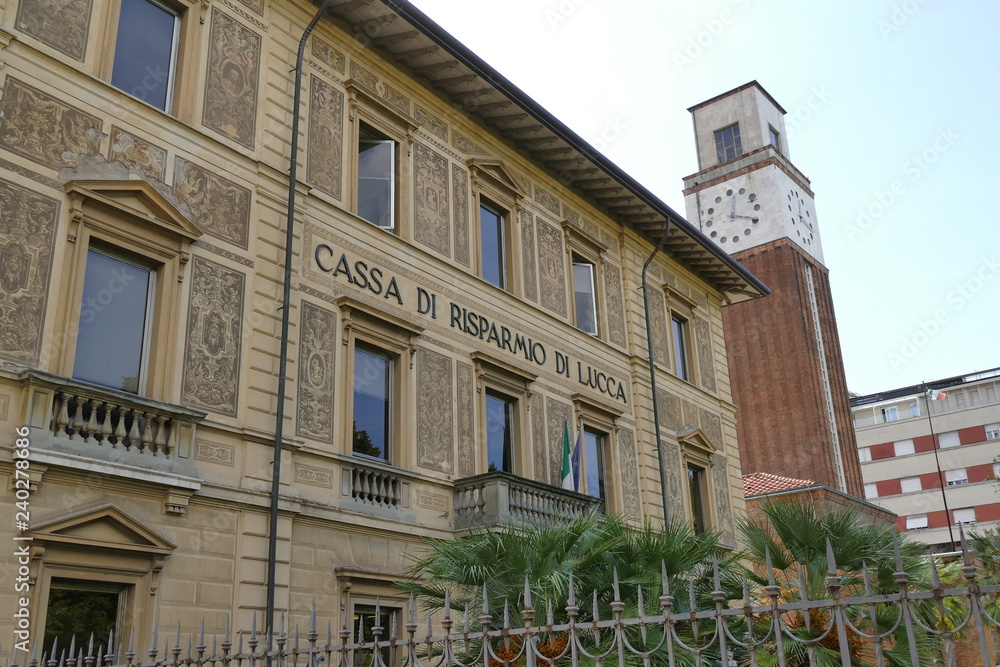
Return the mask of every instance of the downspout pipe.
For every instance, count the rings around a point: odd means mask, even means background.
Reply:
[[[662,238],[644,263],[642,274],[642,285],[649,365],[653,410],[654,426],[656,438],[656,448],[659,467],[664,519],[665,526],[669,526],[668,493],[666,469],[660,429],[660,418],[657,398],[656,375],[653,345],[647,281],[648,268],[656,256],[665,246],[670,230],[670,220],[668,216]]]
[[[297,180],[297,166],[301,97],[302,74],[306,44],[309,36],[334,0],[324,0],[301,36],[297,54],[292,112],[289,179],[287,199],[287,209],[282,307],[282,318],[273,460],[268,539],[268,573],[266,591],[265,631],[269,651],[274,630],[276,571],[276,554],[283,430],[286,394],[292,272],[294,236],[294,215]]]

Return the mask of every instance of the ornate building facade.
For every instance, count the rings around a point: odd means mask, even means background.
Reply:
[[[735,546],[732,514],[744,510],[735,420],[722,324],[722,305],[767,294],[764,283],[406,2],[335,2],[307,43],[303,78],[288,376],[277,532],[277,606],[300,620],[312,608],[337,623],[342,609],[363,618],[378,595],[392,614],[398,581],[424,537],[448,538],[476,525],[567,516],[598,504],[637,523],[663,517],[640,274],[669,221],[672,234],[650,269],[650,305],[669,512],[720,531]],[[269,509],[277,397],[292,104],[297,41],[317,7],[293,0],[21,0],[0,6],[0,256],[0,465],[21,508],[7,502],[2,534],[24,548],[23,580],[0,589],[0,632],[9,637],[16,609],[29,609],[31,642],[63,632],[55,618],[98,608],[117,638],[169,632],[246,626],[265,603]],[[559,489],[564,428],[584,441],[580,493]]]

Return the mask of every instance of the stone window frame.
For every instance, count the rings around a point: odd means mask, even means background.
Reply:
[[[699,304],[667,282],[661,286],[666,299],[666,308],[668,329],[667,333],[669,352],[671,363],[671,371],[679,380],[701,388],[700,364],[698,360],[696,342],[694,338],[694,322],[699,310]],[[681,378],[676,360],[673,327],[673,320],[675,316],[684,321],[685,329],[684,353],[686,357],[687,378]]]
[[[196,107],[200,106],[203,97],[196,87],[200,77],[199,67],[200,55],[199,49],[203,41],[203,31],[207,29],[209,3],[197,0],[156,0],[150,4],[158,4],[177,14],[180,23],[168,110],[163,110],[151,104],[150,107],[174,117],[188,121],[196,118]],[[100,39],[91,39],[88,48],[98,50],[93,56],[95,74],[111,88],[131,97],[130,93],[111,85],[111,81],[121,6],[121,0],[114,0],[106,5],[97,33]]]
[[[721,453],[717,445],[711,442],[700,428],[692,427],[679,430],[676,435],[681,455],[681,471],[684,484],[685,517],[691,519],[693,508],[687,471],[690,463],[704,469],[704,507],[705,531],[716,530],[720,525],[715,497],[714,478],[714,456]]]
[[[513,417],[512,459],[513,475],[527,479],[535,479],[532,448],[530,404],[533,393],[532,385],[538,376],[493,356],[480,352],[473,352],[470,356],[473,363],[477,400],[475,408],[477,416],[477,440],[476,474],[488,472],[488,454],[486,442],[486,392],[493,392],[516,399],[516,404]]]
[[[597,334],[587,334],[604,341],[608,339],[608,324],[606,308],[607,298],[605,292],[604,264],[610,247],[598,238],[575,226],[568,220],[564,220],[560,223],[564,234],[564,245],[567,263],[568,291],[570,302],[568,313],[569,322],[573,327],[583,331],[577,327],[574,278],[573,277],[573,256],[576,255],[592,263],[594,267],[594,287]]]
[[[56,339],[49,341],[53,372],[68,378],[73,378],[84,280],[89,252],[92,247],[102,247],[150,267],[155,276],[152,298],[153,309],[146,353],[145,382],[136,395],[172,403],[179,387],[181,370],[178,342],[182,339],[185,270],[190,257],[190,245],[203,233],[145,181],[116,181],[72,180],[65,185],[70,204],[64,279],[60,283],[57,299],[59,316]]]
[[[609,514],[623,514],[625,509],[621,467],[617,449],[618,421],[625,409],[599,402],[584,394],[576,393],[571,395],[577,435],[587,426],[606,435],[604,446],[605,506],[604,511]],[[575,442],[570,444],[575,447]]]
[[[474,251],[472,255],[472,272],[486,283],[482,275],[482,243],[480,211],[484,200],[504,213],[504,288],[496,287],[515,296],[523,295],[523,278],[521,274],[521,257],[520,234],[517,228],[520,223],[521,201],[526,195],[504,163],[498,160],[474,158],[467,161],[470,177],[475,216],[470,232],[470,238]]]
[[[337,392],[340,396],[339,411],[344,417],[341,421],[341,454],[353,458],[353,419],[346,418],[353,415],[353,390],[355,347],[359,341],[364,345],[387,353],[393,361],[392,410],[388,461],[365,457],[364,461],[377,465],[384,465],[412,471],[416,466],[415,454],[410,447],[404,446],[403,434],[416,432],[415,400],[413,389],[415,383],[414,364],[417,350],[416,339],[425,329],[421,326],[391,314],[351,297],[344,296],[337,299],[340,315],[342,354],[339,366],[344,369]]]
[[[412,156],[416,130],[418,125],[415,119],[388,104],[353,78],[343,84],[347,92],[348,130],[345,138],[346,170],[346,181],[348,185],[344,202],[348,210],[360,220],[374,228],[408,239],[413,239],[412,172]],[[358,216],[358,147],[360,139],[360,127],[362,123],[396,143],[394,186],[394,218],[392,227],[380,227]]]
[[[396,626],[397,634],[403,633],[404,614],[408,608],[408,597],[399,590],[397,583],[411,578],[404,572],[395,573],[352,567],[334,567],[334,575],[340,590],[341,608],[347,616],[342,620],[351,620],[349,627],[353,630],[353,617],[355,605],[375,607],[376,601],[382,607],[397,610]],[[387,666],[402,663],[403,652],[396,650],[395,661]],[[382,641],[388,640],[390,629],[385,627],[382,637]],[[349,643],[357,641],[355,636]]]

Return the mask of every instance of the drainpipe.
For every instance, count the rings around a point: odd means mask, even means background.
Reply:
[[[670,219],[667,218],[663,235],[660,241],[646,260],[642,272],[642,285],[648,353],[653,409],[654,425],[656,437],[656,445],[660,474],[661,489],[665,526],[669,525],[668,496],[666,473],[662,441],[660,433],[660,424],[656,385],[656,377],[648,295],[647,275],[649,266],[655,257],[665,245],[670,231]]]
[[[274,625],[276,570],[276,553],[281,460],[287,374],[291,288],[294,234],[294,214],[297,177],[297,162],[303,61],[306,44],[309,36],[331,4],[333,0],[324,0],[319,9],[301,36],[296,60],[292,123],[285,247],[285,260],[282,305],[282,326],[281,330],[275,434],[274,439],[273,467],[268,537],[268,572],[266,595],[265,629],[268,651],[270,648]]]

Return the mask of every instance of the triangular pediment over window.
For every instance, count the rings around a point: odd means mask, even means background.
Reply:
[[[528,197],[511,170],[501,160],[474,158],[467,162],[474,179],[486,180],[492,185],[507,191],[514,197]]]
[[[678,430],[676,435],[679,443],[684,447],[700,451],[709,456],[718,452],[718,448],[704,433],[700,428],[692,426],[687,426]]]
[[[66,183],[64,189],[69,194],[73,216],[82,215],[84,208],[104,209],[118,217],[125,215],[137,222],[147,225],[154,225],[162,231],[182,237],[191,243],[201,237],[203,232],[193,223],[171,202],[149,183],[144,180],[73,180]]]
[[[110,549],[146,554],[170,554],[177,546],[154,531],[142,525],[114,505],[109,504],[40,523],[33,528],[32,534],[34,543],[58,544],[72,547]]]

